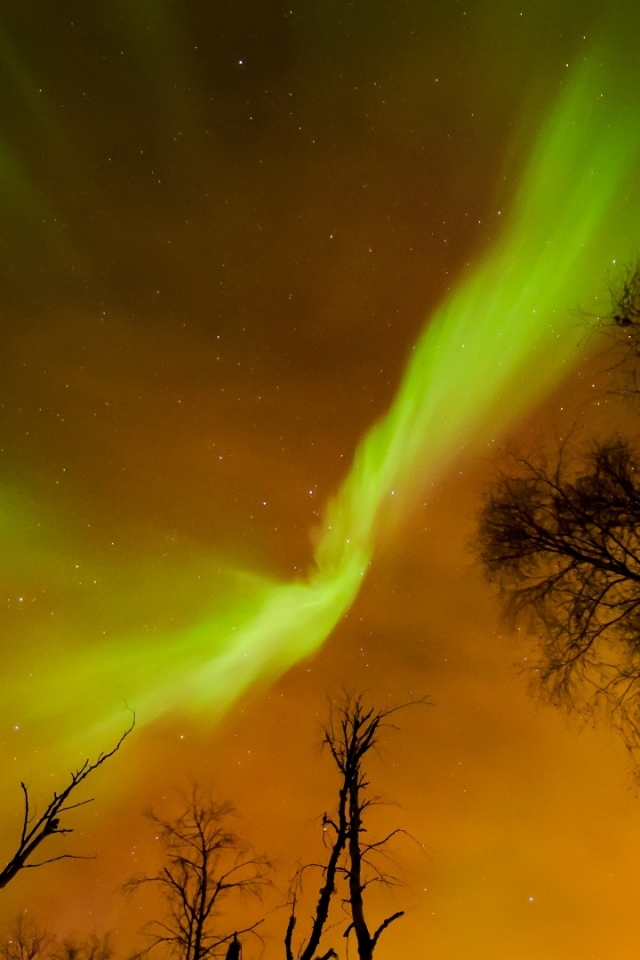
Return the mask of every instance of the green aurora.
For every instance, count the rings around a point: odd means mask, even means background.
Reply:
[[[275,677],[318,649],[356,598],[379,539],[450,466],[463,449],[488,442],[555,385],[587,346],[584,323],[576,311],[595,314],[606,299],[606,278],[612,264],[631,260],[639,206],[625,195],[640,146],[640,126],[605,67],[593,63],[576,71],[540,133],[510,211],[501,212],[502,236],[431,317],[410,356],[405,374],[388,414],[371,428],[357,447],[349,473],[326,509],[307,578],[286,583],[270,582],[252,575],[232,574],[245,595],[222,612],[149,644],[132,635],[56,661],[44,652],[34,676],[16,684],[10,694],[30,721],[46,721],[54,735],[84,728],[93,749],[123,723],[123,702],[136,710],[139,723],[146,724],[172,710],[195,709],[219,716],[252,684]]]

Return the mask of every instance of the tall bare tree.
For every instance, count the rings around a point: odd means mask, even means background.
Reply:
[[[301,944],[297,952],[298,960],[327,960],[338,955],[332,946],[319,955],[321,940],[328,930],[329,913],[332,899],[338,891],[349,918],[343,937],[355,933],[359,960],[371,960],[383,932],[405,913],[401,910],[392,913],[374,927],[370,925],[365,907],[365,891],[372,883],[395,884],[395,879],[383,865],[388,855],[387,846],[392,839],[405,831],[397,827],[375,840],[365,840],[367,810],[383,801],[369,792],[370,783],[366,769],[366,757],[376,747],[382,727],[394,727],[389,718],[411,704],[403,704],[384,710],[368,705],[363,695],[353,696],[346,694],[337,706],[332,707],[323,738],[339,774],[338,798],[334,813],[323,815],[323,832],[328,850],[327,863],[320,865],[322,882],[308,940]],[[293,935],[296,923],[297,887],[292,898],[292,908],[285,938],[286,960],[294,960]],[[427,703],[424,698],[409,703]]]
[[[41,846],[53,836],[64,836],[73,832],[73,828],[65,825],[63,819],[65,815],[78,808],[93,802],[93,798],[75,801],[78,788],[99,768],[119,751],[123,743],[133,730],[135,723],[135,716],[131,724],[111,750],[99,754],[95,761],[86,760],[82,766],[72,773],[67,784],[60,792],[54,791],[52,798],[40,816],[34,813],[26,784],[22,781],[21,786],[23,797],[23,810],[22,825],[18,842],[15,851],[6,864],[0,871],[0,888],[4,888],[22,870],[35,868],[64,859],[92,859],[80,855],[65,852],[36,861],[32,859]]]
[[[179,960],[201,960],[223,956],[230,944],[237,943],[240,935],[256,931],[261,920],[235,928],[222,919],[222,909],[233,906],[232,899],[248,895],[259,896],[267,883],[270,866],[266,858],[254,855],[229,824],[235,810],[230,803],[218,803],[195,786],[190,795],[185,798],[183,809],[173,819],[162,819],[151,811],[147,816],[155,827],[165,850],[165,863],[157,873],[134,878],[125,886],[130,892],[149,884],[157,886],[164,902],[165,914],[163,919],[152,920],[143,931],[150,937],[150,944],[143,954],[161,946]]]

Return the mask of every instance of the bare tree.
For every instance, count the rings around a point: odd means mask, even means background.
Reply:
[[[55,941],[53,936],[31,916],[26,913],[20,913],[16,919],[8,935],[0,941],[0,960],[48,960]]]
[[[329,912],[332,899],[343,883],[345,888],[342,901],[350,920],[343,934],[345,938],[354,931],[360,960],[371,960],[381,935],[405,911],[395,911],[372,929],[367,919],[364,899],[365,891],[372,883],[395,884],[396,880],[382,865],[388,856],[387,845],[393,838],[406,831],[395,828],[377,840],[365,841],[367,810],[383,801],[368,793],[369,781],[365,766],[366,757],[376,746],[381,728],[393,726],[388,719],[409,704],[403,704],[383,710],[367,705],[364,697],[345,694],[341,702],[331,710],[329,722],[324,731],[323,742],[328,749],[339,774],[338,799],[334,814],[323,814],[323,833],[329,853],[326,864],[308,866],[320,866],[323,879],[309,937],[297,950],[298,960],[327,960],[338,955],[332,946],[321,955],[317,953],[322,938],[328,928]],[[295,885],[291,903],[291,913],[285,937],[286,960],[294,960],[293,939],[296,917],[298,884]],[[427,703],[423,698],[410,703]],[[299,871],[296,880],[300,880],[303,872]]]
[[[541,656],[535,666],[537,679],[554,701],[587,713],[604,706],[631,744],[635,740],[637,715],[640,707],[640,474],[630,445],[619,438],[594,445],[588,455],[572,466],[561,453],[553,470],[521,459],[510,476],[503,476],[486,498],[479,525],[480,554],[490,577],[498,580],[507,611],[516,619],[523,614],[537,618],[544,628],[540,643]]]
[[[63,853],[33,863],[32,858],[41,845],[52,836],[64,836],[73,832],[73,828],[63,825],[62,820],[63,816],[78,808],[93,802],[93,798],[71,802],[77,795],[76,791],[87,778],[119,751],[124,741],[132,731],[135,725],[135,715],[131,724],[111,750],[100,753],[95,761],[88,760],[70,776],[70,780],[60,793],[56,791],[42,814],[38,816],[33,813],[27,785],[22,781],[21,786],[23,797],[23,813],[22,826],[16,850],[0,873],[0,888],[4,887],[23,869],[36,868],[62,859],[92,859],[77,854]]]
[[[111,960],[114,952],[111,945],[109,933],[102,936],[93,934],[81,939],[69,937],[59,941],[43,926],[34,918],[25,912],[18,915],[8,936],[0,942],[0,960]]]
[[[413,701],[383,710],[367,705],[362,694],[354,697],[347,695],[330,717],[330,722],[325,732],[325,741],[340,773],[348,795],[348,852],[346,868],[348,887],[348,904],[351,921],[345,932],[345,936],[354,931],[360,960],[371,960],[381,934],[397,919],[405,914],[402,910],[394,912],[372,929],[365,916],[364,893],[369,884],[380,882],[389,886],[396,882],[394,876],[380,866],[379,858],[386,855],[386,848],[391,838],[406,832],[396,827],[379,839],[365,842],[364,835],[368,832],[364,821],[367,809],[382,802],[379,797],[368,793],[370,784],[365,767],[365,757],[376,747],[381,727],[394,727],[389,721],[390,717],[411,704],[425,703],[425,700]]]
[[[262,920],[237,928],[228,928],[221,922],[222,910],[233,897],[259,896],[267,883],[270,866],[266,858],[254,855],[229,825],[234,809],[231,804],[217,802],[194,786],[181,811],[174,819],[164,820],[151,811],[147,816],[155,827],[166,852],[165,864],[157,873],[133,878],[125,887],[132,892],[147,884],[156,885],[161,892],[165,907],[165,918],[148,923],[145,930],[151,941],[144,954],[161,945],[180,960],[200,960],[221,956],[228,945],[237,943],[240,935],[255,932]]]
[[[550,464],[518,457],[507,475],[503,474],[485,498],[478,529],[479,552],[490,578],[498,581],[507,614],[515,621],[524,617],[543,628],[533,674],[535,685],[555,703],[591,716],[602,708],[632,749],[640,745],[640,480],[638,459],[631,442],[616,436],[593,443],[587,453],[572,451],[566,441]],[[609,371],[613,378],[612,392],[628,398],[640,397],[640,262],[621,271],[611,284],[611,312],[601,320],[621,351]]]
[[[102,936],[93,934],[83,939],[78,939],[73,937],[63,939],[50,954],[51,960],[111,960],[114,953],[109,933]]]

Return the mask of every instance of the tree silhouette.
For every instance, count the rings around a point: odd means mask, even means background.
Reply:
[[[587,457],[572,468],[560,458],[552,470],[521,459],[513,476],[503,476],[486,498],[479,525],[480,553],[489,575],[497,579],[509,612],[516,617],[525,612],[533,613],[546,628],[540,641],[542,657],[537,664],[539,682],[548,690],[553,700],[586,711],[603,704],[614,719],[631,737],[640,697],[640,474],[630,445],[619,438],[594,445]]]
[[[160,889],[165,908],[165,918],[151,921],[144,930],[151,942],[142,954],[161,946],[180,960],[201,960],[220,956],[244,933],[255,932],[261,920],[229,931],[221,922],[221,910],[232,898],[248,894],[258,897],[268,881],[269,863],[264,857],[253,855],[237,834],[227,825],[235,810],[231,804],[217,802],[195,787],[184,801],[183,809],[172,819],[164,820],[151,811],[147,816],[154,826],[165,849],[165,863],[157,873],[133,878],[124,887],[132,892],[144,885],[153,884]]]
[[[30,915],[26,913],[20,913],[16,919],[7,937],[0,940],[0,960],[48,960],[55,941],[54,937]]]
[[[610,288],[612,307],[612,311],[608,318],[619,328],[627,331],[626,338],[627,343],[633,342],[636,349],[640,344],[637,339],[640,335],[640,262],[623,270],[619,277],[613,280]]]
[[[4,888],[23,869],[36,868],[62,859],[92,859],[77,854],[63,853],[33,863],[32,857],[44,842],[55,835],[62,836],[73,833],[73,828],[63,825],[62,818],[73,810],[93,802],[93,798],[72,802],[80,785],[108,760],[116,754],[135,726],[135,715],[131,724],[111,750],[99,754],[95,761],[88,760],[70,776],[70,780],[60,793],[56,791],[42,814],[38,817],[32,811],[28,789],[25,783],[21,783],[23,798],[23,815],[21,833],[15,852],[0,872],[0,888]]]
[[[50,954],[50,960],[111,960],[114,954],[109,933],[102,936],[93,934],[83,939],[72,937],[63,939]]]
[[[18,915],[6,939],[0,941],[0,960],[111,960],[114,952],[111,946],[109,933],[102,936],[91,934],[83,939],[75,937],[66,937],[60,941],[35,919],[25,912]]]
[[[396,920],[403,916],[404,911],[395,911],[372,929],[367,919],[364,898],[366,889],[373,883],[394,884],[396,879],[381,865],[387,855],[387,845],[394,837],[406,831],[396,828],[377,840],[365,841],[367,810],[383,801],[368,793],[369,781],[365,766],[367,755],[376,747],[381,727],[394,725],[388,721],[392,715],[411,704],[428,702],[422,699],[383,710],[367,705],[364,695],[346,695],[332,710],[322,739],[339,773],[338,796],[334,814],[323,814],[323,833],[329,853],[325,865],[311,864],[297,872],[291,902],[291,912],[285,938],[286,960],[294,960],[293,942],[299,888],[304,871],[312,866],[321,867],[322,882],[309,936],[297,951],[298,960],[327,960],[338,955],[332,946],[321,955],[317,953],[328,924],[331,901],[340,883],[345,885],[343,903],[350,920],[343,934],[347,939],[352,931],[355,935],[359,960],[371,960],[382,933]]]

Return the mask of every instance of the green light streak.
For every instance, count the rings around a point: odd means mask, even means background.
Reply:
[[[306,580],[282,584],[260,583],[249,601],[146,649],[133,638],[64,665],[64,687],[70,690],[69,704],[61,707],[59,687],[44,670],[59,711],[75,710],[79,721],[95,720],[94,734],[105,737],[104,720],[125,700],[136,709],[143,724],[174,708],[206,709],[218,715],[255,681],[272,678],[317,650],[354,601],[372,557],[382,522],[391,515],[392,503],[408,504],[415,487],[423,489],[442,474],[464,447],[495,435],[549,389],[577,358],[584,344],[584,326],[576,322],[575,307],[594,308],[612,258],[624,260],[632,250],[632,234],[639,220],[625,193],[640,148],[640,128],[633,110],[595,71],[584,68],[572,81],[541,132],[501,239],[437,310],[414,349],[403,380],[388,414],[368,432],[356,450],[351,470],[326,511],[312,570]],[[42,712],[50,714],[51,698],[42,701]],[[34,705],[39,700],[30,689],[27,700]]]

